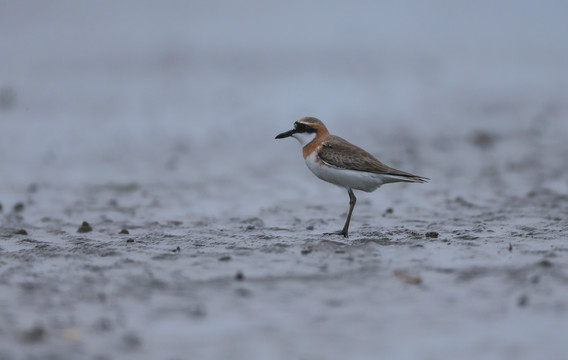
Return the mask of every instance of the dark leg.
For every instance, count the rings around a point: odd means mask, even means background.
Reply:
[[[350,206],[349,210],[345,224],[343,228],[339,233],[345,237],[348,237],[348,230],[352,213],[357,200],[352,190],[353,189],[348,188],[348,192],[350,200],[350,203],[349,201]]]
[[[347,238],[348,236],[348,230],[352,213],[357,200],[352,190],[353,189],[347,188],[350,199],[350,203],[349,201],[350,206],[347,218],[344,226],[342,230],[337,232],[329,233],[324,233],[324,235],[342,235]]]

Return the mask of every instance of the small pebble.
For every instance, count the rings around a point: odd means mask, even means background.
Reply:
[[[528,305],[528,302],[529,300],[527,295],[522,295],[518,298],[517,305],[520,307],[524,307]]]
[[[471,137],[471,141],[473,145],[484,149],[489,148],[495,144],[495,143],[498,139],[496,135],[486,131],[482,130],[478,131],[476,131]]]
[[[545,259],[541,261],[538,263],[541,267],[552,267],[553,265],[553,263],[548,260]]]
[[[240,271],[238,271],[235,276],[235,280],[240,281],[244,280],[244,274]]]
[[[439,233],[434,231],[430,231],[432,232],[428,232],[424,235],[428,238],[437,238],[439,237]]]
[[[310,246],[307,247],[301,250],[301,254],[304,255],[306,255],[312,252],[313,250],[314,249]]]
[[[13,207],[13,211],[16,212],[20,212],[24,210],[25,206],[23,202],[20,202],[16,203]]]
[[[418,285],[422,283],[422,279],[420,276],[416,275],[412,275],[402,270],[394,270],[394,275],[400,280],[404,282],[409,284]]]
[[[123,229],[118,233],[121,234],[129,234],[129,231],[127,229]]]
[[[230,256],[226,255],[228,256],[223,256],[218,259],[220,261],[229,261],[231,260],[231,256]]]
[[[133,332],[130,332],[125,334],[122,338],[122,339],[124,343],[127,347],[132,349],[134,348],[138,348],[141,344],[142,342],[140,338],[137,334]]]
[[[20,338],[22,342],[29,343],[36,343],[41,341],[45,338],[46,332],[44,328],[42,327],[37,326],[29,330],[25,331],[24,331],[20,334]]]
[[[93,230],[91,226],[90,226],[85,220],[79,228],[78,228],[77,232],[80,233],[84,233],[91,232]]]
[[[314,226],[312,225],[310,225],[306,227],[306,230],[311,230],[309,231],[314,230]]]
[[[23,229],[21,229],[16,231],[15,230],[14,234],[19,235],[28,235],[27,231]]]
[[[133,238],[129,238],[125,241],[128,243],[133,243],[134,241],[134,239]]]

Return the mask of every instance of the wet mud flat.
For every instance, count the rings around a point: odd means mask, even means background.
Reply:
[[[561,359],[566,353],[566,326],[568,319],[568,197],[547,188],[520,195],[478,202],[466,197],[434,197],[432,206],[417,206],[407,199],[387,208],[361,196],[354,216],[349,239],[321,234],[341,227],[345,214],[327,203],[276,203],[261,207],[253,217],[232,214],[200,215],[190,200],[199,189],[183,186],[117,184],[66,189],[42,185],[19,192],[21,201],[3,204],[0,238],[0,359],[115,359],[259,358],[292,359],[387,358],[462,358]]]
[[[567,359],[568,349],[568,167],[567,38],[566,5],[562,2],[500,2],[486,6],[477,2],[360,2],[331,2],[324,8],[317,2],[175,2],[59,2],[13,2],[1,7],[0,48],[0,360],[32,359],[302,359]],[[433,179],[425,185],[390,184],[371,194],[358,193],[348,239],[321,234],[342,228],[349,200],[345,192],[314,178],[304,164],[296,141],[275,143],[274,137],[303,115],[319,117],[332,133],[360,146],[390,166]]]

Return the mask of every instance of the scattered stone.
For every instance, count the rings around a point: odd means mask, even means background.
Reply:
[[[171,220],[167,222],[169,224],[175,226],[179,226],[183,224],[183,222],[178,220]]]
[[[466,200],[462,197],[461,196],[457,196],[454,200],[454,202],[461,206],[468,208],[473,208],[477,207],[476,205]]]
[[[129,231],[127,229],[123,229],[118,233],[121,234],[129,234]]]
[[[473,145],[480,148],[485,149],[492,147],[496,142],[498,140],[498,136],[496,136],[496,135],[486,131],[480,130],[471,135],[470,140]]]
[[[256,227],[252,225],[248,225],[247,227],[246,225],[246,230],[248,231],[256,229],[254,228]]]
[[[312,225],[310,225],[306,227],[306,230],[311,230],[309,231],[314,230],[314,226]]]
[[[27,343],[36,343],[41,341],[45,339],[46,332],[44,328],[39,326],[37,326],[29,330],[24,331],[20,334],[20,338],[22,342]]]
[[[236,294],[242,297],[247,298],[251,296],[252,295],[252,291],[248,289],[242,288],[239,288],[235,289]]]
[[[235,280],[239,281],[243,281],[245,277],[243,273],[240,271],[238,271],[235,276]]]
[[[128,238],[126,241],[126,243],[133,243],[134,241],[134,239],[132,238]]]
[[[422,280],[420,276],[416,275],[411,275],[406,272],[402,270],[394,270],[394,275],[400,280],[406,283],[410,284],[417,285],[422,283]]]
[[[23,202],[17,202],[13,207],[13,211],[16,212],[22,212],[24,210],[25,206]]]
[[[517,301],[517,305],[520,307],[524,307],[528,305],[529,300],[527,295],[524,294],[520,296]]]
[[[122,338],[122,339],[124,343],[127,347],[132,349],[137,348],[141,345],[141,341],[140,337],[136,334],[132,332],[130,332],[125,334]]]
[[[554,264],[550,261],[545,259],[541,261],[537,264],[540,265],[542,267],[552,267],[553,265]]]
[[[231,256],[225,255],[227,256],[223,256],[218,259],[220,261],[229,261],[231,260]]]
[[[240,221],[242,222],[240,223],[247,224],[254,227],[255,228],[260,228],[264,227],[264,221],[261,219],[257,217],[253,217],[255,218],[251,218]],[[247,227],[248,229],[248,226]]]
[[[301,250],[301,254],[304,255],[306,255],[312,252],[313,250],[314,249],[310,246],[307,247]]]
[[[393,214],[394,211],[393,208],[387,208],[383,214],[383,217],[387,215]]]
[[[91,226],[90,226],[85,220],[78,229],[77,232],[80,233],[87,233],[92,231],[93,230]]]
[[[3,206],[0,202],[0,212],[2,212],[3,208]]]
[[[434,231],[429,231],[431,232],[428,232],[424,235],[428,238],[437,238],[439,237],[439,233]]]
[[[16,235],[28,235],[27,231],[23,229],[21,229],[16,231],[13,233]]]

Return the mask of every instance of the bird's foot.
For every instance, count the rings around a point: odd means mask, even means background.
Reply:
[[[348,232],[343,230],[340,230],[342,231],[338,231],[329,233],[325,233],[322,235],[340,235],[345,237],[346,239],[348,236]]]

